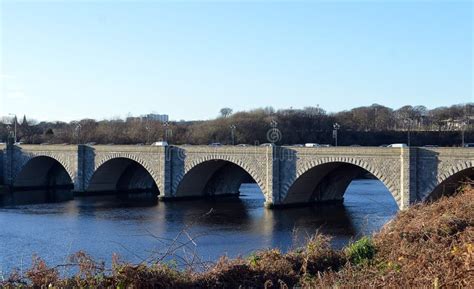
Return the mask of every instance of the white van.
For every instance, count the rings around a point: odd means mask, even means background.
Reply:
[[[320,147],[320,145],[316,143],[307,143],[306,142],[305,147]]]
[[[168,143],[165,141],[157,141],[159,142],[155,142],[150,145],[152,146],[168,146]]]
[[[395,148],[401,148],[408,147],[408,145],[404,143],[398,143],[394,144],[391,144],[386,147]]]

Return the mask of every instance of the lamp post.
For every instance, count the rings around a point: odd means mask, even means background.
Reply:
[[[461,124],[462,146],[463,148],[465,145],[465,133],[466,127],[470,126],[469,125],[469,122],[470,118],[468,117],[467,104],[464,107],[464,118]]]
[[[172,131],[169,127],[170,125],[168,121],[167,121],[165,122],[164,123],[165,131],[165,135],[164,139],[167,143],[169,139],[172,135]]]
[[[13,133],[11,128],[11,124],[7,124],[6,128],[7,127],[8,134],[7,139],[7,143],[10,144],[11,140],[13,137]]]
[[[404,120],[405,124],[407,124],[408,127],[407,132],[407,145],[410,146],[411,142],[411,126],[412,120],[409,118],[408,118]]]
[[[75,122],[73,123],[74,127],[74,133],[76,137],[76,140],[77,144],[80,144],[80,136],[81,124],[79,122]]]
[[[334,123],[333,126],[333,137],[335,140],[335,145],[337,148],[338,144],[338,130],[340,129],[340,125],[338,123]]]
[[[9,115],[14,116],[14,143],[18,142],[17,141],[17,115],[15,114],[9,113]]]
[[[377,116],[377,112],[378,108],[376,106],[374,109],[374,130],[377,131],[377,123],[378,125]]]
[[[147,120],[145,125],[146,135],[146,139],[145,144],[149,144],[150,142],[150,134],[151,128],[148,120]]]
[[[465,129],[467,125],[467,121],[465,119],[461,124],[461,132],[462,142],[461,146],[464,147],[465,145]]]
[[[230,127],[231,131],[231,137],[232,145],[235,145],[235,134],[236,126],[232,124]]]

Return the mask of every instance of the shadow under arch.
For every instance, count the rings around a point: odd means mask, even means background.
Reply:
[[[73,198],[72,191],[74,187],[73,182],[73,176],[70,175],[65,167],[57,160],[48,156],[35,156],[28,161],[14,178],[12,187],[14,204],[21,204],[66,201]]]
[[[316,165],[303,172],[289,187],[283,201],[283,205],[300,204],[304,204],[328,202],[342,203],[345,192],[352,181],[360,177],[376,179],[382,183],[394,199],[399,208],[399,198],[394,194],[385,180],[377,176],[372,172],[367,169],[355,164],[346,162],[336,161]]]
[[[261,186],[249,172],[241,166],[229,160],[217,159],[208,160],[198,163],[182,176],[177,186],[175,193],[175,197],[203,197],[226,196],[239,196],[241,185],[245,183],[256,183],[263,195],[263,191]]]
[[[160,192],[157,185],[150,172],[142,165],[136,161],[128,158],[120,157],[116,158],[113,158],[102,163],[94,172],[89,181],[84,195],[90,195],[113,194],[120,196],[124,196],[132,198],[150,198],[157,199]]]
[[[445,179],[440,182],[428,195],[423,201],[428,201],[428,202],[437,200],[443,196],[449,196],[455,193],[456,190],[461,187],[463,183],[469,180],[474,180],[474,167],[470,167],[461,170],[451,175]]]

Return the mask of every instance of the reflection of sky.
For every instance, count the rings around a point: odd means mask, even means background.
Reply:
[[[370,234],[377,230],[392,218],[396,214],[398,207],[394,199],[386,190],[385,186],[380,181],[366,180],[362,180],[353,182],[346,192],[344,205],[347,210],[349,219],[358,235],[363,235]]]
[[[99,259],[109,262],[114,251],[127,260],[137,262],[149,256],[151,251],[161,251],[170,243],[164,239],[173,239],[186,229],[192,236],[203,235],[196,240],[197,250],[204,260],[214,260],[224,253],[232,256],[247,255],[252,251],[262,248],[279,247],[284,250],[290,247],[295,238],[300,242],[318,230],[333,237],[333,244],[338,247],[348,242],[351,238],[377,230],[396,213],[397,207],[392,197],[380,182],[372,180],[354,181],[346,192],[344,206],[331,205],[279,210],[267,210],[263,208],[263,194],[253,185],[244,185],[241,199],[222,199],[215,201],[203,201],[195,200],[178,202],[160,203],[153,205],[123,203],[112,197],[97,197],[81,198],[63,203],[23,206],[13,209],[0,209],[0,262],[1,270],[9,270],[14,265],[29,264],[33,253],[37,253],[51,263],[64,263],[66,256],[79,250],[84,250]],[[187,236],[182,234],[177,241],[188,241]]]

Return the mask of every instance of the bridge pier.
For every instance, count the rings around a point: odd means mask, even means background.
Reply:
[[[400,193],[399,191],[400,197],[399,208],[402,210],[406,209],[417,201],[417,191],[418,187],[417,185],[418,181],[417,176],[417,157],[418,149],[414,147],[407,148],[402,148],[400,156]]]

